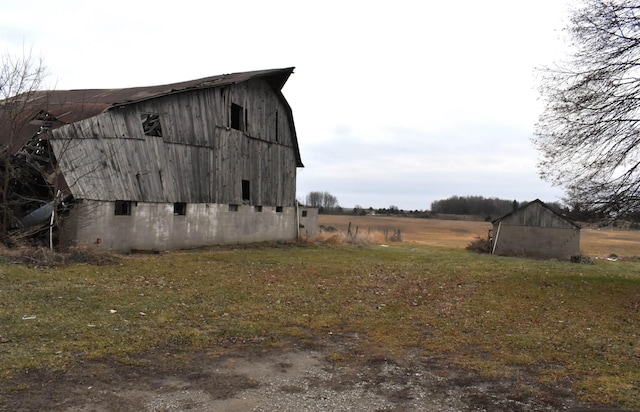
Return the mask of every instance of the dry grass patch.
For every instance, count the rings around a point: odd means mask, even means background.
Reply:
[[[633,262],[599,262],[590,266],[473,254],[463,250],[404,243],[387,246],[302,244],[258,245],[173,253],[122,257],[122,266],[71,265],[66,267],[34,268],[21,265],[0,265],[0,356],[0,377],[34,368],[65,368],[83,359],[113,356],[126,360],[132,354],[153,350],[209,348],[218,351],[237,343],[283,347],[293,342],[304,344],[343,343],[344,350],[334,350],[332,357],[343,362],[400,357],[406,352],[418,349],[427,357],[444,358],[474,373],[492,377],[508,376],[520,367],[534,372],[541,382],[572,382],[586,400],[640,409],[637,391],[630,389],[640,383],[640,350],[638,344],[640,321],[640,264]]]
[[[360,233],[364,232],[393,233],[399,229],[402,236],[402,240],[406,242],[414,242],[436,246],[463,248],[472,240],[477,237],[486,237],[491,224],[487,222],[473,221],[430,219],[386,216],[324,215],[319,215],[319,225],[336,228],[340,232],[346,233],[351,222],[352,232],[356,227]]]
[[[336,245],[359,245],[363,246],[370,245],[381,245],[390,242],[396,242],[401,241],[401,238],[395,234],[389,235],[383,231],[359,231],[354,228],[353,232],[321,229],[318,234],[301,239],[303,243],[311,244]]]
[[[488,230],[492,227],[489,222],[475,221],[451,220],[380,216],[321,215],[320,215],[319,224],[328,227],[334,227],[339,235],[346,232],[350,222],[352,227],[358,227],[360,232],[387,230],[391,231],[399,229],[405,242],[452,248],[464,248],[478,241],[476,246],[483,247],[482,243],[488,238]],[[604,229],[596,229],[586,228],[581,231],[581,254],[604,259],[613,254],[624,259],[640,259],[640,230]]]
[[[640,259],[640,230],[592,229],[583,229],[581,232],[581,248],[585,253],[595,257],[605,258],[612,254],[628,259],[633,258]]]
[[[95,265],[115,265],[120,264],[120,258],[114,254],[102,251],[89,247],[73,247],[64,252],[57,252],[44,247],[23,246],[11,249],[2,249],[0,252],[0,263],[12,263],[23,264],[35,267],[46,267],[63,266],[71,264],[85,263]]]

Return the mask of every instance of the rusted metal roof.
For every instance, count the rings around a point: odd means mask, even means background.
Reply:
[[[295,68],[287,68],[253,71],[219,75],[188,81],[155,86],[113,89],[60,90],[32,92],[29,96],[19,133],[15,141],[8,141],[12,136],[8,133],[0,133],[0,144],[9,145],[11,153],[16,153],[40,128],[41,122],[32,122],[42,112],[49,114],[54,118],[50,126],[53,130],[58,127],[92,117],[112,108],[126,105],[167,95],[179,93],[202,88],[214,88],[243,82],[257,78],[263,78],[276,90],[280,91]],[[0,101],[0,123],[7,121],[2,114],[2,101]],[[9,129],[9,125],[0,124],[0,131]],[[20,99],[19,95],[11,99]]]

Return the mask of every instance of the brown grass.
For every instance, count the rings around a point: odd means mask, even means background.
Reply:
[[[63,252],[53,251],[46,247],[21,246],[11,249],[4,248],[0,249],[0,263],[24,264],[28,266],[37,267],[52,267],[83,263],[97,265],[116,265],[120,264],[120,260],[116,255],[89,247],[73,247]]]
[[[486,238],[491,227],[490,222],[475,221],[407,218],[403,217],[370,216],[329,215],[319,215],[319,225],[335,227],[340,233],[345,233],[351,221],[352,231],[358,228],[359,233],[380,233],[386,228],[390,233],[400,228],[403,241],[441,247],[464,248],[478,238]],[[640,231],[632,230],[608,229],[582,229],[581,234],[581,249],[583,254],[598,258],[605,258],[612,254],[616,255],[622,258],[633,258],[640,257]]]
[[[359,233],[382,233],[386,230],[390,234],[399,229],[404,242],[412,242],[429,245],[458,248],[464,248],[471,241],[480,236],[486,237],[491,226],[489,222],[452,220],[406,218],[402,217],[370,216],[329,215],[319,215],[319,225],[336,228],[340,232],[346,232],[351,221],[352,233],[357,228]]]
[[[635,230],[595,229],[583,229],[581,232],[581,248],[584,254],[590,255],[595,257],[604,258],[614,253],[620,257],[633,258],[640,256],[640,231]]]

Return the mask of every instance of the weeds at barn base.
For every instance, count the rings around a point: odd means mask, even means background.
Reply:
[[[73,247],[63,252],[54,251],[44,247],[21,246],[13,249],[5,249],[0,252],[0,264],[22,264],[34,267],[52,267],[69,265],[73,264],[110,265],[118,265],[121,263],[120,259],[117,255],[103,251],[99,251],[90,247]]]

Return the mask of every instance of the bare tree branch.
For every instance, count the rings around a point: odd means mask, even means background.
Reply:
[[[541,70],[542,78],[541,93],[545,102],[545,109],[538,122],[533,141],[543,158],[538,165],[541,177],[567,190],[567,203],[578,204],[598,212],[619,214],[630,213],[640,209],[640,146],[640,0],[583,0],[581,7],[574,11],[568,30],[576,50],[570,61]]]
[[[32,174],[32,171],[41,169],[50,153],[47,144],[42,144],[36,138],[34,144],[28,145],[18,153],[12,153],[12,148],[19,138],[19,134],[26,124],[32,120],[34,114],[30,112],[30,101],[34,94],[39,90],[46,75],[46,68],[42,58],[35,58],[30,51],[15,57],[6,52],[0,56],[0,141],[2,145],[0,152],[0,181],[2,185],[0,204],[2,217],[2,222],[0,228],[0,241],[6,244],[8,231],[17,222],[15,202],[24,202],[25,197],[41,197],[39,196],[30,196],[29,190],[39,190],[34,187],[44,183],[35,181],[40,173]],[[30,189],[16,191],[15,186],[21,186]]]

